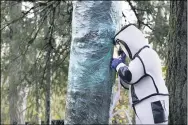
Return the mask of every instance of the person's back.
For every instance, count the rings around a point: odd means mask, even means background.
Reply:
[[[159,95],[168,94],[168,91],[162,76],[162,74],[160,60],[157,54],[153,49],[149,48],[145,48],[139,53],[135,59],[138,58],[138,62],[141,63],[142,63],[143,69],[140,70],[142,70],[144,74],[142,76],[142,80],[141,78],[138,85],[137,83],[139,82],[137,81],[133,81],[132,84],[134,84],[135,83],[135,91],[139,94],[137,94],[140,99],[146,98],[147,96],[154,95]],[[135,64],[132,67],[136,68],[139,64]],[[131,67],[131,63],[135,60],[132,60],[130,63],[129,67]],[[142,90],[144,89],[145,91]]]
[[[138,95],[137,98],[143,102],[138,104],[138,107],[135,103],[135,109],[138,116],[138,119],[136,116],[136,120],[138,124],[146,124],[163,123],[167,123],[168,119],[169,105],[168,99],[169,100],[168,94],[168,90],[165,84],[165,82],[162,76],[162,73],[160,60],[157,53],[152,49],[150,48],[145,48],[140,52],[138,56],[139,56],[143,63],[143,65],[145,72],[148,76],[147,76],[137,84],[134,85],[135,94]],[[161,109],[161,113],[157,111]],[[151,107],[151,109],[149,108],[147,107]],[[160,102],[157,101],[161,100],[160,101]]]

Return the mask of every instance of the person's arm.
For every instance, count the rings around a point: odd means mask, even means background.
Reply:
[[[121,87],[122,85],[124,89],[129,89],[129,84],[128,84],[125,82],[118,76],[118,81],[121,85]]]
[[[116,68],[116,72],[117,71],[119,75],[121,80],[126,83],[131,84],[137,82],[143,75],[144,77],[144,69],[141,62],[138,58],[136,58],[130,62],[129,66],[127,66],[123,63],[119,63]]]

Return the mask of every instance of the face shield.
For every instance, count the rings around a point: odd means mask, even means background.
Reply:
[[[127,56],[129,57],[129,55],[125,47],[122,43],[119,43],[120,47],[120,48],[126,55]]]
[[[129,54],[131,53],[128,53],[128,52],[125,46],[122,41],[118,40],[116,40],[116,47],[117,45],[119,49],[118,53],[119,51],[118,55],[120,55],[123,51],[126,55],[126,56],[130,58]]]

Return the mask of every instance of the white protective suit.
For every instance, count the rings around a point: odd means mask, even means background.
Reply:
[[[135,112],[136,116],[136,124],[168,124],[169,104],[169,97],[168,90],[162,77],[162,72],[161,67],[160,60],[157,53],[151,48],[149,46],[144,36],[140,30],[135,26],[131,24],[123,28],[116,34],[115,39],[116,43],[119,43],[122,49],[125,53],[131,60],[128,67],[124,63],[120,63],[116,68],[117,73],[118,72],[120,78],[120,82],[124,88],[129,89],[129,99],[132,106]]]

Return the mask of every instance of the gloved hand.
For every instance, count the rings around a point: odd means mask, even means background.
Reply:
[[[120,58],[122,57],[118,58],[113,58],[111,64],[111,68],[116,69],[117,66],[121,63],[123,63],[123,60]]]
[[[124,52],[121,54],[121,58],[123,62],[124,63],[125,63],[126,55]]]
[[[120,55],[122,56],[118,58],[114,58],[112,59],[111,68],[117,69],[115,68],[121,63],[125,63],[126,55],[124,52]]]

